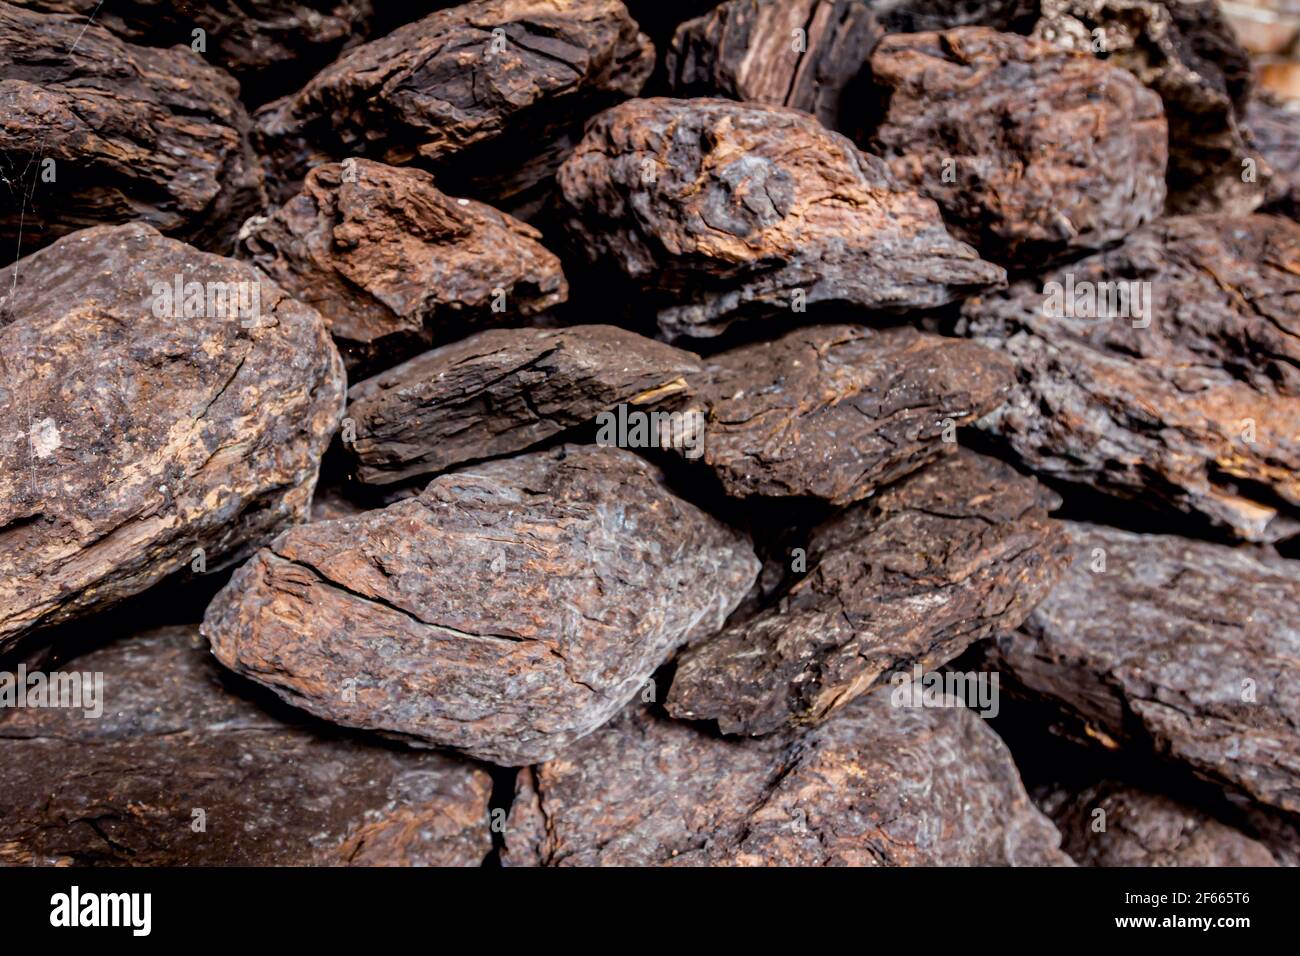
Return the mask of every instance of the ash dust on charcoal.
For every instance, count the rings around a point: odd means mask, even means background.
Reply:
[[[0,0],[0,747],[0,864],[1133,866],[1296,865],[1300,856],[1300,104],[1255,86],[1259,39],[1206,0],[735,0],[670,4],[630,0],[479,0],[463,3]]]

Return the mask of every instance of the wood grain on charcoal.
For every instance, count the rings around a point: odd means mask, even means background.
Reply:
[[[434,342],[459,338],[483,325],[520,322],[566,300],[568,287],[558,259],[540,243],[541,235],[531,227],[482,203],[445,196],[427,172],[358,159],[319,165],[309,173],[301,191],[281,207],[247,222],[240,234],[240,252],[295,296],[323,314],[353,376],[368,375],[424,351]]]
[[[1132,234],[1122,245],[997,294],[971,299],[964,308],[968,332],[978,341],[1011,357],[1018,366],[1019,383],[1011,398],[982,423],[1035,472],[1164,509],[1198,515],[1246,540],[1274,540],[1296,533],[1300,499],[1300,226],[1288,219],[1255,215],[1177,217],[1159,221]],[[1086,289],[1105,291],[1107,284],[1147,283],[1150,304],[1144,319],[1124,317],[1117,309],[1062,314],[1048,302],[1048,283],[1073,290],[1076,298]]]
[[[989,654],[1025,692],[1052,703],[1084,726],[1082,737],[1095,743],[1158,755],[1188,767],[1200,777],[1292,814],[1300,810],[1300,765],[1295,728],[1300,721],[1300,571],[1295,562],[1230,547],[1169,536],[1141,535],[1104,527],[1068,523],[1075,558],[1064,578],[1015,633],[999,637]]]
[[[322,454],[344,410],[343,367],[318,314],[295,301],[247,264],[197,251],[144,225],[100,226],[74,233],[0,272],[0,419],[7,429],[0,444],[0,649],[30,631],[101,610],[191,566],[198,548],[209,571],[249,553],[287,525],[306,518]],[[178,275],[187,283],[238,284],[258,293],[259,318],[157,314],[156,284],[172,288]]]
[[[855,865],[860,866],[1069,865],[1053,825],[1030,804],[1009,753],[993,731],[967,709],[893,708],[888,690],[861,698],[833,720],[804,734],[738,741],[709,736],[697,728],[651,715],[639,702],[557,759],[520,773],[517,796],[507,823],[503,862],[512,866],[709,865]]]
[[[615,267],[656,307],[661,330],[668,336],[714,337],[735,319],[824,303],[838,303],[879,310],[905,310],[938,306],[1004,281],[1003,271],[948,235],[934,203],[898,186],[882,161],[859,152],[848,139],[828,131],[807,114],[790,109],[717,100],[633,99],[596,117],[557,175],[568,233],[576,248],[594,262]]]
[[[807,550],[807,572],[773,606],[681,654],[666,708],[675,718],[716,720],[723,734],[767,734],[786,726],[821,722],[897,669],[934,668],[954,658],[975,641],[1017,626],[1054,583],[1064,563],[1065,540],[1045,512],[1060,502],[1055,495],[1000,462],[963,451],[946,457],[815,528]]]
[[[102,716],[92,718],[78,708],[12,709],[0,719],[0,757],[5,767],[5,785],[0,790],[0,865],[70,865],[199,866],[408,865],[478,866],[491,849],[487,814],[492,781],[486,770],[445,756],[370,743],[256,704],[213,661],[195,627],[173,627],[135,636],[60,665],[63,671],[100,675]]]
[[[350,519],[305,525],[284,534],[240,569],[209,608],[203,627],[221,663],[270,687],[287,700],[331,721],[461,751],[506,766],[545,760],[607,721],[681,644],[716,633],[758,574],[758,562],[747,539],[666,491],[654,467],[626,450],[568,445],[462,470],[433,480],[420,495]]]
[[[887,115],[872,137],[873,151],[885,157],[901,182],[938,202],[953,234],[979,248],[985,258],[1019,267],[1039,266],[1057,256],[1104,247],[1160,215],[1164,207],[1167,130],[1160,98],[1127,72],[1081,52],[1068,51],[1025,37],[974,27],[939,33],[895,34],[884,38],[874,52],[870,70],[889,102]]]
[[[187,48],[154,49],[134,46],[80,18],[41,14],[0,3],[0,263],[11,263],[19,254],[34,251],[80,227],[140,220],[170,235],[218,252],[227,253],[241,222],[261,201],[262,171],[249,145],[250,119],[237,98],[238,83]]]
[[[624,403],[646,409],[689,393],[685,376],[700,370],[697,356],[613,326],[590,325],[556,329],[490,330],[417,357],[352,387],[347,415],[355,422],[358,479],[382,485],[422,474],[442,471],[458,463],[521,451],[568,428],[590,422],[597,413]]]

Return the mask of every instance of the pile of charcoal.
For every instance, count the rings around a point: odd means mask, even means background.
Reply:
[[[1255,92],[1251,62],[1212,0],[494,0],[386,4],[363,0],[0,0],[0,864],[617,865],[1293,865],[1300,861],[1300,112]]]

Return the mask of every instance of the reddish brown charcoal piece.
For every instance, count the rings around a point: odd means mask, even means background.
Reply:
[[[552,330],[542,329],[490,330],[416,358],[351,388],[347,417],[355,422],[357,475],[363,481],[382,485],[420,474],[442,471],[458,463],[519,451],[570,428],[590,421],[598,413],[624,403],[644,410],[683,397],[688,390],[684,376],[699,371],[697,356],[613,326],[591,325]]]
[[[682,643],[714,634],[754,580],[759,566],[747,539],[666,491],[653,467],[629,451],[568,445],[474,467],[435,479],[419,496],[349,519],[305,525],[284,534],[240,569],[208,609],[203,629],[221,663],[272,688],[288,701],[339,724],[374,729],[415,742],[447,747],[506,766],[546,760],[608,720]]]
[[[1028,693],[1054,704],[1082,727],[1065,731],[1083,739],[1136,752],[1150,751],[1186,766],[1201,777],[1291,814],[1300,811],[1300,744],[1293,730],[1300,721],[1300,631],[1295,612],[1300,603],[1300,569],[1296,562],[1219,545],[1070,523],[1075,560],[1063,580],[1026,621],[1020,632],[1000,637],[990,653],[994,662]]]
[[[238,83],[187,48],[154,49],[132,46],[82,18],[38,14],[0,2],[0,263],[14,262],[16,248],[27,254],[82,226],[140,220],[166,233],[218,252],[228,252],[240,222],[260,203],[262,175],[248,141],[251,120],[237,98]]]
[[[669,336],[714,337],[737,318],[796,312],[818,303],[839,303],[886,311],[934,307],[1003,281],[1005,273],[947,234],[934,204],[898,186],[881,160],[861,154],[848,139],[828,131],[806,114],[795,110],[706,99],[647,99],[628,102],[598,115],[558,175],[567,227],[575,246],[594,261],[616,268],[655,306],[662,331]]]
[[[252,551],[286,526],[307,516],[322,454],[342,414],[345,384],[341,363],[318,314],[293,300],[247,264],[198,251],[142,225],[100,226],[70,235],[0,272],[0,420],[8,423],[0,445],[0,650],[27,632],[102,609],[202,560],[209,572]]]
[[[835,719],[807,733],[741,741],[715,738],[692,726],[653,716],[639,702],[561,757],[522,773],[506,829],[503,862],[512,866],[735,865],[855,865],[860,866],[1069,865],[1054,827],[1029,801],[1009,753],[995,733],[967,709],[892,707],[888,688],[856,701]]]
[[[1098,867],[1134,867],[1278,866],[1268,847],[1199,810],[1160,795],[1110,780],[1079,790],[1053,790],[1036,799],[1040,807],[1054,820],[1061,834],[1063,847],[1077,864]]]
[[[1169,130],[1168,208],[1171,213],[1222,212],[1236,214],[1251,212],[1263,200],[1267,165],[1260,162],[1258,180],[1249,183],[1243,176],[1243,159],[1260,160],[1243,136],[1239,122],[1252,86],[1251,61],[1213,0],[1041,0],[1041,16],[1033,34],[1063,48],[1095,53],[1109,64],[1126,68],[1162,97]]]
[[[816,528],[807,549],[807,572],[769,609],[682,653],[666,707],[675,718],[717,721],[722,733],[759,735],[790,725],[821,722],[896,669],[934,668],[957,656],[974,641],[1017,626],[1054,583],[1063,563],[1064,540],[1045,511],[1060,502],[1055,496],[1002,463],[964,451],[946,457]]]
[[[1107,245],[1161,214],[1164,205],[1167,130],[1159,97],[1127,72],[1083,53],[1062,50],[1043,42],[981,28],[968,28],[939,33],[897,34],[883,39],[872,57],[872,76],[886,91],[889,113],[873,137],[873,150],[886,157],[899,180],[938,202],[953,233],[978,247],[986,258],[1022,267],[1039,265],[1054,257]]]
[[[1275,540],[1295,533],[1300,510],[1300,238],[1300,225],[1282,218],[1258,215],[1243,217],[1176,217],[1142,228],[1117,247],[1001,293],[969,300],[964,309],[968,331],[976,340],[1013,358],[1020,381],[1010,400],[981,423],[1033,471],[1147,504],[1201,516],[1247,540]]]
[[[170,0],[160,3],[155,0],[18,0],[14,5],[49,13],[76,14],[79,23],[93,16],[93,23],[133,43],[157,47],[192,46],[197,39],[193,31],[202,29],[203,57],[234,74],[241,81],[243,97],[263,101],[268,98],[267,91],[295,78],[300,82],[331,60],[343,47],[360,41],[374,15],[373,0]]]
[[[945,449],[944,434],[955,443],[955,428],[997,407],[1014,382],[1012,366],[996,353],[904,327],[874,332],[859,326],[821,326],[796,330],[775,341],[741,347],[716,356],[688,382],[698,395],[691,408],[707,414],[702,455],[730,495],[813,496],[838,504],[853,502],[939,456]]]
[[[282,196],[318,161],[361,155],[399,165],[418,159],[475,188],[470,191],[481,198],[512,199],[552,174],[588,115],[640,91],[653,66],[654,50],[619,0],[479,0],[435,13],[344,54],[294,94],[267,105],[257,115],[258,132],[273,163]]]
[[[299,194],[271,214],[250,219],[241,232],[240,252],[295,296],[323,313],[353,377],[375,372],[426,350],[432,342],[459,338],[483,325],[518,322],[566,300],[567,285],[558,259],[541,245],[538,231],[482,203],[444,196],[426,171],[391,167],[363,159],[313,168]]]
[[[7,708],[0,714],[0,755],[7,779],[0,791],[0,865],[66,865],[198,866],[406,865],[478,866],[491,849],[487,815],[492,779],[484,769],[448,757],[369,742],[296,717],[288,708],[264,709],[215,665],[195,627],[174,627],[137,635],[60,665],[60,676],[84,675],[77,707]]]

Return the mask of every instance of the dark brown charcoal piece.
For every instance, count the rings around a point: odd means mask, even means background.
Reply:
[[[1054,820],[1062,838],[1062,848],[1080,865],[1096,867],[1197,867],[1278,866],[1268,847],[1201,811],[1164,796],[1111,781],[1105,781],[1082,790],[1055,790],[1044,795],[1036,802]]]
[[[685,377],[700,370],[695,355],[610,325],[591,325],[556,329],[490,330],[425,354],[352,387],[347,417],[354,421],[358,479],[383,485],[421,474],[442,471],[458,463],[520,451],[566,429],[591,421],[597,413],[624,403],[646,409],[688,393]]]
[[[678,27],[666,56],[667,79],[675,96],[725,96],[739,100],[796,108],[813,114],[828,129],[844,129],[839,118],[846,92],[866,63],[871,51],[883,32],[870,6],[857,0],[732,0]]]
[[[589,115],[640,90],[653,66],[654,50],[618,0],[480,0],[437,12],[344,54],[296,93],[266,106],[256,116],[259,133],[275,168],[281,197],[317,162],[357,155],[396,164],[419,161],[437,169],[444,189],[451,177],[476,187],[469,191],[480,198],[510,200],[551,176]]]
[[[340,724],[378,730],[415,742],[452,748],[505,766],[548,759],[605,722],[645,685],[654,671],[681,643],[717,632],[757,575],[758,563],[746,539],[665,490],[654,467],[626,450],[570,445],[474,467],[435,479],[419,496],[351,519],[302,526],[286,533],[241,568],[209,608],[203,628],[222,664],[267,685],[291,703]]]
[[[858,700],[835,719],[803,735],[736,741],[715,738],[689,725],[651,716],[639,702],[561,757],[520,774],[518,792],[506,826],[503,862],[515,866],[769,865],[950,866],[977,865],[1069,865],[1052,824],[1030,804],[1009,753],[992,730],[967,709],[892,707],[888,689]]]
[[[0,718],[0,755],[5,767],[5,786],[0,789],[0,865],[267,866],[340,865],[411,865],[478,866],[492,848],[487,818],[492,779],[484,769],[444,756],[369,742],[296,719],[286,708],[263,709],[223,675],[194,627],[173,627],[135,636],[60,665],[62,678],[84,674],[80,699],[92,708],[6,708]]]
[[[1067,525],[1075,560],[1060,583],[1015,634],[1000,637],[991,651],[994,660],[1024,691],[1058,705],[1065,715],[1082,724],[1082,738],[1139,752],[1147,750],[1184,765],[1203,778],[1285,811],[1300,812],[1300,757],[1294,729],[1300,719],[1300,634],[1295,611],[1300,605],[1300,566],[1295,562],[1219,545],[1071,523]]]
[[[345,383],[342,365],[318,314],[290,298],[249,265],[198,251],[142,225],[103,226],[78,232],[0,272],[0,419],[13,425],[0,444],[0,647],[31,630],[67,621],[141,592],[176,571],[214,569],[251,551],[287,525],[306,518],[322,455],[343,411]],[[169,313],[165,294],[185,282],[178,310],[188,302],[206,314]],[[249,308],[236,315],[221,312],[216,292]]]
[[[977,246],[985,257],[1020,267],[1040,266],[1045,259],[1108,245],[1161,214],[1164,205],[1167,134],[1160,98],[1127,72],[1082,53],[1062,50],[1037,40],[976,27],[945,32],[891,35],[882,40],[872,57],[872,74],[888,96],[888,114],[873,137],[873,151],[885,157],[900,181],[938,202],[954,235]]]
[[[762,342],[725,352],[710,360],[704,372],[688,380],[699,396],[691,404],[706,414],[702,457],[730,495],[811,496],[839,504],[852,502],[940,456],[945,434],[955,443],[955,427],[987,413],[1004,399],[1014,382],[1014,368],[1000,356],[979,347],[962,348],[961,342],[902,328],[873,332],[860,326],[821,326],[796,330],[773,342]]]
[[[93,15],[93,23],[135,44],[160,47],[193,46],[195,29],[203,29],[204,59],[233,73],[241,83],[243,98],[260,102],[288,91],[284,84],[305,81],[345,47],[361,41],[374,15],[372,0],[169,0],[160,4],[157,0],[18,0],[15,5],[48,13],[76,14],[75,22],[84,22]]]
[[[427,349],[433,342],[459,338],[484,325],[518,322],[566,300],[567,286],[559,260],[542,245],[538,231],[482,203],[447,196],[436,188],[433,177],[421,170],[396,168],[364,160],[318,166],[310,172],[300,193],[266,217],[252,218],[241,232],[240,252],[296,297],[319,310],[326,319],[354,378],[386,368]]]
[[[1005,273],[947,234],[934,204],[898,186],[881,160],[861,154],[848,139],[828,131],[807,114],[790,109],[707,99],[651,99],[630,101],[599,115],[557,175],[568,228],[575,248],[595,262],[618,269],[657,310],[660,328],[668,337],[717,335],[736,319],[784,311],[788,316],[816,303],[837,303],[890,311],[935,307],[1003,281]]]
[[[1054,583],[1064,562],[1065,541],[1046,511],[1060,503],[1054,495],[1000,462],[964,451],[946,457],[815,529],[807,551],[807,573],[771,608],[682,653],[666,706],[670,714],[683,719],[716,720],[722,733],[760,735],[791,725],[820,722],[897,669],[934,668],[954,658],[975,641],[1016,627]]]
[[[1268,185],[1265,210],[1288,216],[1293,219],[1300,219],[1300,107],[1293,103],[1287,104],[1261,93],[1252,98],[1246,114],[1246,122],[1253,140],[1272,172]]]
[[[1252,86],[1250,60],[1213,0],[1041,0],[1042,16],[1033,34],[1063,48],[1095,53],[1110,64],[1127,69],[1162,97],[1169,130],[1168,211],[1176,214],[1210,212],[1238,214],[1253,211],[1263,199],[1264,164],[1259,162],[1259,176],[1253,183],[1243,180],[1243,160],[1260,158],[1243,137],[1239,122]]]
[[[80,18],[38,14],[0,2],[0,230],[0,263],[13,263],[21,232],[21,255],[31,252],[76,229],[107,223],[142,221],[168,234],[218,252],[228,252],[239,224],[261,201],[262,174],[248,143],[250,119],[237,98],[238,83],[187,48],[155,49],[133,46]]]
[[[969,333],[981,343],[1004,352],[1018,364],[1020,382],[1011,399],[983,421],[1032,471],[1179,512],[1197,514],[1247,540],[1275,540],[1296,532],[1300,495],[1300,226],[1283,218],[1256,215],[1244,217],[1175,217],[1140,229],[1120,246],[999,294],[972,299],[964,307]],[[1136,291],[1126,302],[1116,296]]]

